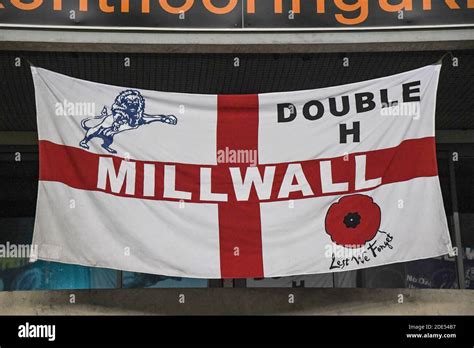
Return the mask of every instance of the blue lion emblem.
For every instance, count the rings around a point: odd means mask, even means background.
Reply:
[[[150,124],[154,122],[160,122],[175,125],[177,124],[177,118],[173,115],[150,115],[145,113],[145,100],[139,91],[130,89],[121,92],[116,98],[110,110],[104,106],[100,116],[89,117],[81,121],[81,126],[86,132],[85,137],[81,140],[79,144],[82,148],[89,149],[88,142],[95,138],[100,138],[103,142],[102,147],[110,153],[116,153],[118,152],[110,147],[113,142],[115,135],[125,131],[136,129],[141,126]],[[99,120],[94,126],[87,125],[93,120]]]

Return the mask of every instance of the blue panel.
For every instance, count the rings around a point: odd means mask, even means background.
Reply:
[[[148,274],[129,272],[123,272],[123,288],[204,288],[208,286],[208,281],[205,279],[194,279],[190,278],[170,277]]]

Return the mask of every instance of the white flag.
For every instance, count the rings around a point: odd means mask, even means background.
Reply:
[[[253,95],[205,95],[169,93],[106,85],[77,79],[39,68],[32,68],[36,94],[40,157],[40,176],[37,211],[33,243],[38,245],[38,259],[139,272],[199,278],[258,278],[345,271],[443,255],[451,251],[451,245],[438,177],[434,132],[434,120],[440,64],[383,78],[322,89]]]

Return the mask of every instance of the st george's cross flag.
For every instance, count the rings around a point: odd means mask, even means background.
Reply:
[[[172,276],[203,278],[260,278],[345,271],[444,255],[452,250],[439,183],[435,147],[434,120],[440,65],[432,65],[391,76],[350,84],[320,89],[247,95],[204,95],[161,92],[129,87],[120,87],[80,80],[40,68],[32,67],[36,98],[40,161],[39,191],[33,242],[37,251],[31,258],[74,264]]]

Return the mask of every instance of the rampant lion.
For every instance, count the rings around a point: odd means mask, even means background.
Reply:
[[[109,146],[113,143],[113,137],[117,134],[129,130],[136,129],[141,126],[156,122],[160,122],[175,125],[177,124],[177,118],[173,115],[150,115],[145,113],[145,100],[139,91],[130,89],[121,92],[116,98],[110,110],[104,107],[100,116],[89,117],[81,121],[81,126],[86,132],[85,138],[78,143],[82,148],[89,149],[88,142],[94,138],[101,138],[103,142],[102,147],[110,153],[118,153]],[[86,125],[93,120],[101,120],[93,126]]]

